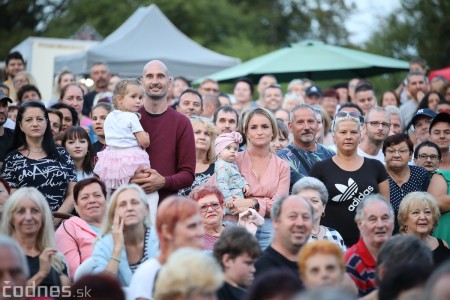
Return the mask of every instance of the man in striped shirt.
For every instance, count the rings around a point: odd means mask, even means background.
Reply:
[[[360,232],[360,240],[345,252],[346,271],[355,283],[358,289],[358,296],[362,297],[368,294],[377,288],[375,277],[376,277],[376,259],[383,243],[391,238],[394,226],[394,213],[391,205],[381,194],[373,194],[368,196],[361,201],[357,208],[355,219]]]

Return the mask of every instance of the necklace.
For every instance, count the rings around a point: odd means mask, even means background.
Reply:
[[[321,227],[319,224],[319,230],[316,235],[311,229],[311,238],[315,240],[318,240],[318,236],[319,236],[321,231]]]
[[[28,151],[32,152],[30,153],[41,154],[43,151],[43,149],[37,150],[39,151],[33,150],[30,148],[28,148]]]

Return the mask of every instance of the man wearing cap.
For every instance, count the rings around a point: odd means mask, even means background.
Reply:
[[[429,109],[421,109],[416,112],[416,113],[412,119],[411,124],[413,125],[414,129],[414,135],[416,140],[415,142],[415,146],[423,142],[428,140],[430,135],[429,131],[430,129],[430,123],[432,119],[436,116],[435,112]]]
[[[446,111],[438,114],[432,119],[429,128],[429,140],[437,144],[441,152],[441,161],[439,165],[439,169],[444,170],[450,170],[450,154],[449,150],[450,144],[450,111]]]
[[[305,103],[309,104],[310,105],[315,105],[319,104],[322,100],[323,96],[321,89],[316,85],[312,85],[306,89],[305,94],[306,95],[305,99]]]
[[[0,167],[2,166],[8,150],[10,142],[13,136],[13,130],[9,128],[5,128],[4,126],[7,120],[8,112],[8,102],[11,103],[13,102],[11,98],[0,92]]]

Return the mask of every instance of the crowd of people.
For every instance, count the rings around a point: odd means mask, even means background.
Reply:
[[[0,283],[2,296],[21,299],[70,297],[84,299],[218,299],[222,300],[301,299],[449,299],[450,293],[445,283],[450,274],[450,83],[443,77],[427,78],[425,62],[418,58],[411,60],[409,73],[396,90],[378,92],[368,80],[358,78],[323,89],[309,79],[292,79],[285,92],[274,75],[263,75],[256,86],[248,77],[235,80],[232,96],[221,92],[218,81],[205,78],[196,89],[185,77],[172,77],[165,63],[154,59],[146,64],[140,78],[124,78],[111,74],[106,63],[92,64],[90,76],[95,84],[92,90],[77,82],[75,74],[65,69],[55,80],[55,96],[44,100],[34,79],[25,70],[25,61],[19,52],[11,52],[5,60],[6,80],[0,84]]]

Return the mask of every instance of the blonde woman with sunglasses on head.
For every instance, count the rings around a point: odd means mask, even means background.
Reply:
[[[340,232],[347,247],[351,246],[357,242],[359,237],[359,232],[354,220],[356,209],[363,198],[370,194],[379,193],[383,195],[386,199],[389,199],[389,190],[388,175],[382,163],[376,160],[362,157],[356,151],[361,139],[361,120],[360,115],[354,112],[339,111],[336,115],[332,124],[332,135],[337,151],[336,155],[331,158],[318,162],[314,164],[308,176],[316,177],[324,183],[329,193],[328,203],[321,220],[322,225],[333,228]]]

